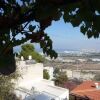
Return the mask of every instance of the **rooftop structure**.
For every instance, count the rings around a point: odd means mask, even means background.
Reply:
[[[60,100],[68,100],[69,99],[68,92],[70,92],[66,89],[55,86],[54,85],[49,83],[51,81],[46,82],[48,81],[43,80],[33,85],[35,91],[37,91],[37,94],[34,95],[34,94],[30,96],[27,96],[25,100],[28,100],[30,98],[34,98],[36,100],[53,100],[51,99]]]
[[[100,82],[90,81],[84,81],[82,84],[78,85],[75,89],[71,91],[71,95],[75,98],[75,100],[79,99],[78,100],[80,99],[83,100],[100,100]]]
[[[22,87],[18,87],[15,91],[18,97],[19,96],[21,95],[22,99],[25,100],[34,100],[32,99],[39,100],[53,100],[51,99],[58,100],[69,100],[69,93],[68,89],[65,89],[60,87],[54,86],[54,85],[51,81],[47,80],[43,80],[33,83],[32,87],[30,88],[32,89],[27,89],[29,88],[24,86]]]

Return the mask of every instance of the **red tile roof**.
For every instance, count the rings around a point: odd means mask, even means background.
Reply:
[[[94,100],[100,100],[100,89],[96,89],[95,84],[96,83],[98,83],[100,86],[100,82],[90,81],[84,81],[83,83],[79,85],[74,89],[70,92],[73,94],[79,96],[85,97],[86,96],[91,99]]]

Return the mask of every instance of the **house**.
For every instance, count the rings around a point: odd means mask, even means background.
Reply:
[[[71,95],[74,99],[75,100],[100,100],[100,82],[90,81],[84,81],[83,83],[79,85],[74,89],[71,91]]]
[[[16,83],[15,90],[16,95],[21,98],[23,99],[21,100],[35,100],[33,99],[38,100],[69,100],[69,90],[64,88],[59,87],[54,85],[54,82],[50,80],[47,80],[43,79],[43,70],[44,68],[42,63],[35,63],[29,64],[25,62],[27,61],[20,61],[18,65],[19,72],[21,73],[21,76]]]
[[[76,78],[82,80],[89,80],[94,78],[95,77],[95,73],[92,73],[96,70],[90,70],[92,71],[88,70],[84,70],[74,69],[76,70],[68,69],[62,69],[62,71],[66,72],[66,74],[69,79],[73,79]],[[98,69],[98,71],[99,71],[99,70]]]

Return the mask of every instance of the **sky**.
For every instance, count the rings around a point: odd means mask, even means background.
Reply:
[[[80,32],[80,28],[78,27],[74,27],[69,23],[64,23],[63,19],[62,19],[59,21],[55,22],[53,21],[52,25],[45,30],[45,32],[47,32],[49,36],[50,36],[53,41],[53,45],[54,49],[59,50],[84,50],[82,49],[91,50],[100,50],[100,45],[99,47],[100,43],[100,38],[96,39],[92,38],[90,39],[86,38],[88,37],[84,35]]]

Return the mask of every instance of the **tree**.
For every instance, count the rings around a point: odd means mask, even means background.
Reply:
[[[50,76],[47,70],[45,68],[43,71],[43,78],[48,80],[50,77]]]
[[[59,75],[55,77],[55,84],[61,86],[63,86],[66,81],[67,83],[68,79],[68,78],[65,72],[61,72],[58,74]]]
[[[55,68],[53,75],[54,73],[54,79],[53,79],[55,83],[55,85],[61,86],[65,85],[63,84],[68,81],[68,76],[67,78],[66,72],[60,71],[60,69],[59,68]]]
[[[29,55],[31,55],[33,59],[37,61],[38,62],[43,62],[44,61],[44,57],[43,57],[38,53],[35,51],[33,44],[25,44],[21,46],[22,49],[20,53],[20,56],[22,56],[26,59],[28,59]]]
[[[75,27],[80,26],[80,29],[83,34],[88,36],[88,38],[95,37],[93,38],[97,38],[99,37],[100,29],[100,4],[100,0],[0,0],[0,73],[7,75],[15,71],[16,69],[15,61],[14,58],[13,47],[20,45],[29,40],[33,43],[39,43],[41,48],[43,49],[43,52],[52,57],[57,57],[57,53],[53,50],[52,45],[52,41],[48,35],[44,31],[47,27],[51,25],[52,21],[58,21],[62,16],[64,20],[64,21],[72,24],[74,28]],[[19,39],[17,39],[16,36],[18,35],[20,34],[23,36]],[[35,23],[33,22],[37,22],[39,24],[38,25]]]

